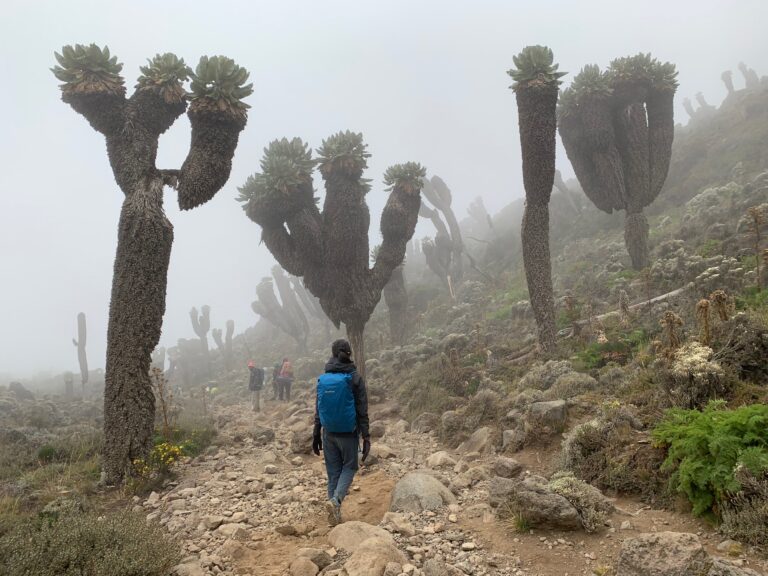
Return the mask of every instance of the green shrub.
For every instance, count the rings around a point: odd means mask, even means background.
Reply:
[[[685,494],[693,506],[693,512],[698,515],[718,513],[718,507],[728,494],[738,492],[741,487],[735,475],[736,468],[740,465],[755,474],[768,469],[768,406],[759,404],[746,406],[733,410],[725,410],[723,401],[713,401],[702,411],[697,410],[669,409],[652,434],[657,446],[666,447],[668,452],[662,468],[671,472],[670,487],[680,493]]]
[[[740,295],[735,297],[736,310],[758,309],[768,307],[768,287],[758,291],[756,287],[751,287],[747,289]]]
[[[143,516],[130,513],[118,513],[105,516],[93,514],[67,515],[53,522],[25,523],[0,538],[0,561],[4,576],[164,576],[180,559],[179,549],[158,524],[148,524]]]

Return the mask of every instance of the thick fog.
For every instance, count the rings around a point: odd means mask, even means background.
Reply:
[[[123,73],[130,93],[140,66],[157,52],[173,51],[194,67],[201,55],[224,54],[250,70],[254,87],[248,124],[240,139],[230,180],[213,201],[190,212],[179,212],[173,190],[166,190],[166,210],[175,227],[162,345],[193,335],[188,313],[191,306],[211,305],[212,328],[234,318],[238,333],[257,319],[250,308],[256,284],[275,262],[260,240],[260,227],[247,219],[235,199],[236,189],[257,168],[263,147],[273,138],[299,136],[316,148],[324,137],[344,128],[362,132],[372,155],[367,175],[374,183],[368,199],[372,214],[372,245],[378,241],[378,217],[386,199],[381,176],[389,164],[416,160],[450,184],[460,218],[473,198],[481,194],[492,213],[522,194],[516,105],[506,70],[512,66],[512,56],[527,44],[549,44],[566,75],[566,85],[583,65],[643,51],[678,64],[680,86],[677,99],[677,122],[688,120],[679,103],[701,90],[712,105],[726,94],[719,73],[743,60],[760,74],[768,74],[768,5],[765,1],[535,2],[354,1],[188,2],[4,1],[0,22],[3,85],[0,95],[3,123],[0,133],[0,290],[3,310],[0,334],[0,377],[76,369],[76,313],[85,311],[88,321],[88,352],[91,368],[103,367],[116,227],[123,196],[113,180],[102,137],[59,99],[58,82],[50,72],[56,50],[69,43],[106,43],[124,65]],[[161,140],[158,166],[178,169],[186,154],[190,136],[189,122],[183,116]],[[573,173],[561,148],[557,164],[566,175]],[[416,236],[429,234],[429,226],[422,224]]]

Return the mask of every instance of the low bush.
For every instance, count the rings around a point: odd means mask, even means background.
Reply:
[[[722,506],[722,520],[721,531],[729,537],[754,546],[760,549],[764,552],[768,551],[768,486],[768,472],[756,475],[751,472],[744,466],[736,468],[735,478],[741,486],[740,490],[733,494],[729,494]]]
[[[143,515],[128,513],[118,513],[104,516],[93,514],[62,515],[58,520],[22,524],[0,538],[0,562],[5,576],[145,576],[165,576],[180,559],[179,547],[165,533],[159,525],[147,522]]]
[[[704,407],[709,401],[724,398],[731,390],[730,382],[721,366],[716,362],[711,361],[713,353],[710,348],[697,342],[690,342],[675,351],[671,362],[661,358],[657,363],[655,379],[661,387],[671,406],[690,409]]]
[[[669,499],[668,486],[669,474],[659,469],[664,459],[664,451],[645,443],[638,442],[641,424],[631,412],[617,403],[608,403],[602,406],[600,417],[578,426],[569,433],[563,445],[563,468],[573,472],[576,477],[604,490],[610,490],[624,494],[639,494],[644,501],[656,504],[667,504]]]
[[[726,500],[728,493],[737,493],[742,487],[734,473],[740,465],[753,474],[759,474],[768,468],[768,406],[759,404],[746,406],[733,410],[726,410],[723,401],[713,401],[702,411],[696,410],[670,409],[652,432],[656,445],[668,449],[662,469],[671,472],[670,487],[688,498],[696,515],[718,515],[720,505]]]

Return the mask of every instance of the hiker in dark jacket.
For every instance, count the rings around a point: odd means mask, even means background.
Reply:
[[[341,504],[347,493],[358,468],[358,454],[360,437],[363,441],[362,460],[366,460],[370,451],[370,439],[367,394],[365,383],[351,359],[351,346],[345,339],[335,340],[332,346],[332,356],[326,365],[324,374],[318,378],[314,429],[313,434],[313,452],[318,456],[323,449],[328,481],[328,501],[326,505],[331,526],[341,523]]]
[[[248,361],[248,368],[250,373],[249,378],[249,390],[251,393],[251,397],[252,407],[255,412],[260,412],[260,396],[264,381],[264,369],[260,367],[256,367],[254,361]]]

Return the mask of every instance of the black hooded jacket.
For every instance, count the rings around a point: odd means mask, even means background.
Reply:
[[[356,365],[352,362],[343,362],[335,357],[331,357],[325,367],[325,373],[354,373],[352,380],[352,389],[355,405],[357,420],[357,428],[355,432],[351,433],[335,433],[336,436],[359,435],[366,439],[370,437],[369,426],[367,391],[364,380],[357,372]],[[320,433],[321,428],[321,424],[316,401],[314,425],[314,431],[316,435]]]

